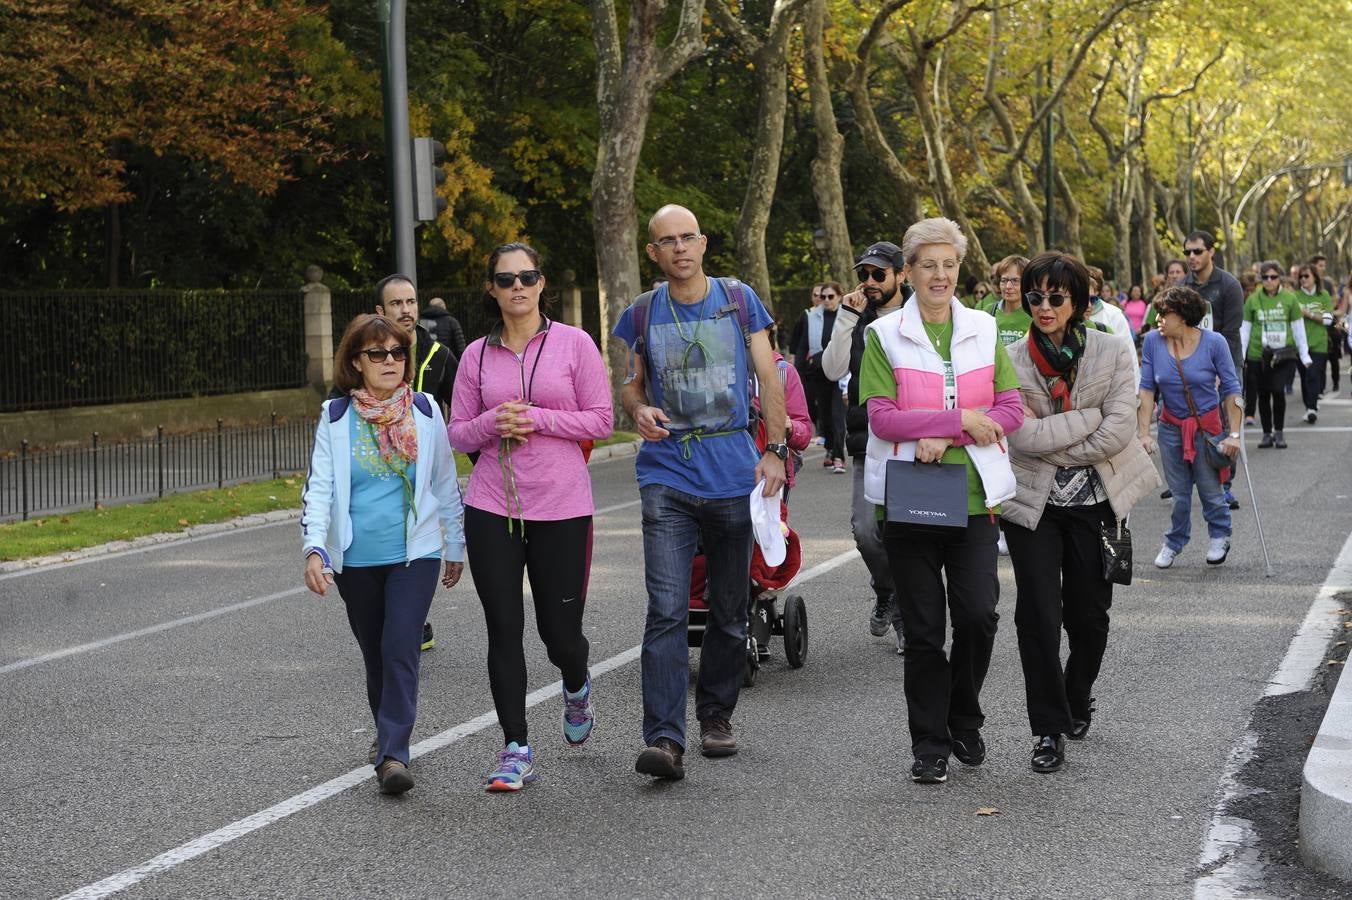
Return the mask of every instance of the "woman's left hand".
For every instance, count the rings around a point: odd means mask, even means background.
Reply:
[[[442,585],[448,589],[454,587],[458,582],[462,574],[464,565],[462,562],[455,562],[447,561],[445,563],[443,576],[441,580]]]
[[[918,461],[926,463],[938,462],[946,451],[952,444],[952,440],[947,438],[923,438],[918,441],[915,456]]]
[[[1236,459],[1240,451],[1240,444],[1239,439],[1227,437],[1220,442],[1218,446],[1220,450],[1232,459]]]

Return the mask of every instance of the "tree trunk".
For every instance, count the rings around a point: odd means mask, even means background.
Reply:
[[[117,203],[110,203],[105,206],[105,263],[106,287],[113,289],[121,288],[121,252],[123,243],[121,217],[121,205]]]
[[[957,222],[968,239],[968,251],[966,259],[969,269],[984,278],[989,276],[990,266],[979,238],[965,213],[947,157],[947,149],[942,126],[927,89],[928,61],[922,56],[915,65],[905,68],[906,80],[911,89],[916,107],[917,118],[923,134],[935,197],[943,214]]]
[[[1082,209],[1059,165],[1054,172],[1054,176],[1058,193],[1064,207],[1066,243],[1067,252],[1083,260],[1084,255],[1082,239]]]
[[[594,41],[597,53],[597,102],[599,125],[596,164],[592,181],[593,232],[597,255],[601,332],[616,403],[628,368],[626,344],[609,338],[612,325],[641,289],[636,240],[638,222],[633,185],[656,89],[705,49],[701,34],[704,0],[683,0],[678,32],[666,48],[657,47],[657,38],[668,0],[633,0],[626,33],[621,43],[614,0],[592,0]]]
[[[753,56],[759,100],[759,109],[753,137],[753,153],[740,214],[735,228],[739,277],[751,286],[773,311],[766,245],[766,232],[777,185],[782,150],[787,103],[787,47],[793,25],[805,0],[776,0],[768,30]]]
[[[1115,241],[1114,266],[1114,274],[1119,280],[1125,277],[1130,278],[1131,269],[1131,215],[1133,207],[1133,193],[1132,189],[1133,175],[1130,167],[1124,158],[1121,170],[1114,178],[1113,195],[1110,212]]]
[[[830,277],[843,284],[852,284],[854,258],[846,217],[841,176],[844,139],[837,128],[823,48],[826,11],[826,0],[812,0],[807,10],[804,37],[806,70],[816,141],[816,152],[811,165],[812,186],[827,247],[826,252]]]
[[[1144,287],[1149,284],[1149,277],[1158,271],[1156,253],[1155,202],[1154,181],[1143,163],[1137,182],[1138,238],[1140,257],[1140,284]]]

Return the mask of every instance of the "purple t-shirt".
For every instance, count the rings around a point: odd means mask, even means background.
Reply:
[[[1201,341],[1195,351],[1182,361],[1182,368],[1198,413],[1202,414],[1219,406],[1221,397],[1240,394],[1242,389],[1235,370],[1228,342],[1223,335],[1213,331],[1201,330]],[[1142,346],[1140,388],[1146,390],[1159,389],[1163,404],[1175,417],[1184,418],[1191,414],[1175,362],[1169,351],[1167,341],[1156,329],[1146,335]]]

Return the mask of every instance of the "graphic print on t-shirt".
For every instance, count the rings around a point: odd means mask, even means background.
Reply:
[[[665,427],[677,431],[700,429],[711,432],[729,431],[742,426],[739,416],[736,344],[741,338],[736,319],[730,315],[716,319],[679,323],[651,324],[648,330],[648,358],[655,367],[664,409],[672,421]]]

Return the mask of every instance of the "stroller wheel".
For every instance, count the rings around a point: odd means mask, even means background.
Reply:
[[[802,596],[794,595],[785,599],[783,613],[783,629],[786,660],[792,668],[801,668],[805,663],[808,650],[808,625],[805,604]]]
[[[751,687],[755,684],[760,666],[759,653],[755,640],[751,639],[748,643],[745,655],[744,687]]]

